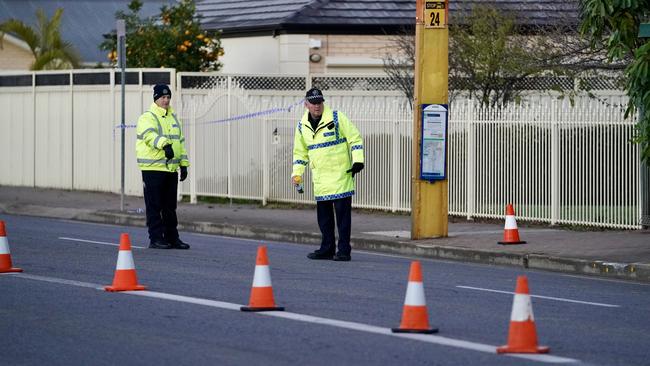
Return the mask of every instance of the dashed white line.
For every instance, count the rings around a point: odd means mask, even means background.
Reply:
[[[335,327],[357,331],[401,338],[458,348],[493,354],[496,354],[496,347],[491,345],[461,340],[434,335],[399,333],[392,333],[391,329],[360,323],[325,318],[302,314],[287,312],[273,312],[257,313],[261,315]],[[128,291],[121,294],[132,295],[187,303],[229,310],[239,311],[242,305],[238,304],[219,301],[151,291]],[[97,284],[76,281],[64,279],[19,273],[11,273],[10,276],[28,279],[95,289],[103,291],[103,287]],[[575,363],[580,361],[575,359],[543,354],[507,354],[503,356],[520,358],[547,363]]]
[[[551,300],[560,301],[564,302],[577,303],[589,305],[607,307],[620,307],[620,305],[608,304],[604,303],[592,302],[577,300],[562,298],[546,296],[536,295],[529,295],[532,297]],[[514,292],[505,291],[490,289],[476,287],[466,286],[455,286],[459,288],[482,291],[489,292],[507,294],[514,295]]]

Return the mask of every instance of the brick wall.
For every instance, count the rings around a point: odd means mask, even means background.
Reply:
[[[321,40],[321,45],[320,49],[310,49],[310,54],[318,54],[322,57],[320,62],[310,62],[310,73],[324,73],[331,70],[327,70],[326,64],[326,60],[328,56],[340,58],[342,57],[359,58],[371,58],[381,60],[390,50],[391,40],[390,36],[370,35],[310,35],[309,38],[314,39]]]

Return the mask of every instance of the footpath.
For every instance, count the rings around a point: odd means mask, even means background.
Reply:
[[[354,249],[418,257],[512,266],[577,274],[650,282],[650,230],[610,230],[576,231],[546,226],[529,226],[518,220],[520,238],[527,244],[502,246],[496,243],[503,238],[504,224],[479,223],[455,217],[449,224],[449,236],[443,239],[410,240],[410,216],[360,210],[353,210],[352,223],[352,259],[354,263]],[[264,207],[254,204],[215,204],[205,203],[193,204],[180,202],[178,208],[179,230],[244,238],[305,244],[305,254],[316,249],[320,241],[315,208],[295,209]],[[34,216],[141,227],[146,230],[143,197],[125,196],[125,211],[120,211],[120,195],[108,193],[0,186],[0,220],[3,214]]]

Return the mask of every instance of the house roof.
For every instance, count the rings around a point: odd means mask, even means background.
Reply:
[[[110,33],[115,27],[115,12],[119,10],[128,11],[129,0],[0,0],[0,23],[12,18],[20,20],[31,26],[36,26],[36,10],[42,8],[48,17],[52,16],[57,8],[64,8],[61,25],[61,33],[63,39],[72,43],[80,53],[83,62],[88,63],[107,62],[106,52],[99,50],[99,45],[103,40],[103,34]],[[164,4],[174,2],[173,0],[145,0],[140,12],[141,16],[150,16],[156,14]]]
[[[31,55],[31,49],[30,49],[28,44],[25,42],[11,35],[12,34],[5,33],[0,41],[1,42],[7,42],[12,44],[18,47],[23,50],[29,52]]]
[[[207,29],[222,30],[225,37],[259,33],[337,33],[380,34],[399,32],[406,26],[414,24],[416,0],[197,0],[197,12],[203,17],[202,22]],[[450,23],[462,23],[463,15],[468,14],[471,9],[480,5],[490,6],[513,15],[520,26],[577,24],[579,13],[579,0],[455,0],[449,2],[450,10]]]

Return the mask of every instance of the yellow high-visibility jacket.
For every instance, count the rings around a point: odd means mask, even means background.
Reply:
[[[293,154],[293,167],[292,176],[302,176],[308,163],[311,168],[315,199],[319,201],[338,199],[354,195],[354,181],[351,174],[347,172],[355,162],[364,163],[363,141],[358,130],[343,113],[333,110],[325,104],[322,116],[317,128],[313,130],[306,111],[298,125],[295,132]]]
[[[184,144],[185,141],[180,122],[171,107],[167,111],[154,103],[153,102],[148,111],[142,114],[138,120],[137,125],[136,155],[138,164],[141,170],[150,170],[172,172],[176,172],[179,166],[183,166],[187,167],[190,166]],[[171,145],[174,152],[174,158],[167,161],[163,147],[167,145]]]

